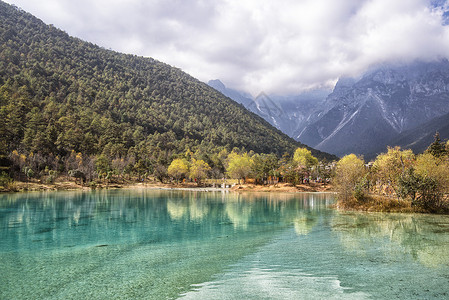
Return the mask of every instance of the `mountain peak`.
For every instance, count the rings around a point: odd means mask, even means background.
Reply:
[[[334,88],[334,92],[339,90],[349,88],[353,86],[356,82],[356,79],[355,79],[351,77],[340,77],[337,82]]]
[[[262,93],[261,91],[255,99],[258,100],[256,99],[261,99],[266,98],[264,99],[268,98],[268,99],[270,98],[266,93],[262,91]]]
[[[341,78],[334,89],[333,93],[328,96],[325,106],[321,108],[316,117],[297,138],[303,142],[322,151],[326,151],[340,156],[350,153],[373,155],[375,149],[385,150],[387,146],[395,146],[394,141],[396,136],[407,130],[418,131],[421,125],[449,112],[449,67],[445,60],[438,62],[414,62],[407,65],[383,65],[369,71],[359,80]]]
[[[210,80],[208,81],[208,85],[222,92],[223,91],[227,88],[226,87],[223,82],[222,82],[218,79],[214,79],[216,80]]]

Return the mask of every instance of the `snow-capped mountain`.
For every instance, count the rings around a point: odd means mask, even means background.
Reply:
[[[219,80],[210,80],[208,84],[235,101],[243,105],[249,110],[255,113],[263,118],[275,127],[290,136],[293,137],[307,125],[311,114],[317,107],[321,103],[323,103],[327,95],[332,91],[326,90],[318,90],[306,92],[299,95],[291,96],[268,95],[262,91],[256,98],[246,93],[228,88]]]
[[[443,140],[449,138],[448,122],[444,117],[449,115],[449,62],[445,60],[433,62],[417,62],[406,65],[385,65],[371,69],[359,78],[340,78],[333,91],[314,91],[291,97],[281,97],[262,93],[255,98],[237,91],[228,89],[220,82],[220,91],[262,117],[274,126],[299,141],[316,149],[341,156],[351,153],[365,155],[366,159],[373,158],[377,154],[386,151],[387,146],[399,145],[406,148],[411,148],[416,152],[423,151],[437,130],[441,131],[440,135]]]
[[[374,149],[380,149],[384,152],[387,145],[395,146],[391,142],[398,135],[405,131],[415,129],[419,126],[433,119],[449,113],[449,62],[445,60],[438,62],[427,63],[419,62],[405,66],[383,66],[368,73],[358,80],[343,80],[337,84],[333,92],[329,95],[314,121],[305,128],[296,138],[304,143],[321,150],[341,156],[348,153],[365,154],[373,154]]]

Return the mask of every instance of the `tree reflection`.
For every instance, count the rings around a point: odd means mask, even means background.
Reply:
[[[215,192],[211,193],[184,191],[143,190],[104,190],[89,192],[55,192],[3,195],[1,199],[0,224],[2,228],[2,238],[11,240],[11,247],[18,247],[34,240],[48,241],[32,246],[69,246],[83,244],[90,245],[98,243],[106,244],[124,241],[128,243],[152,243],[156,241],[177,240],[189,240],[193,234],[199,234],[203,238],[223,235],[231,232],[260,231],[273,232],[281,228],[293,227],[298,235],[308,235],[317,223],[317,215],[320,210],[326,208],[327,200],[331,195],[303,194],[248,193],[247,194]]]
[[[298,236],[307,235],[312,231],[313,227],[317,224],[317,220],[316,216],[312,215],[302,212],[301,212],[297,214],[299,215],[294,219],[294,227],[295,231]]]
[[[410,255],[414,260],[419,262],[428,267],[437,267],[443,264],[448,265],[449,259],[449,251],[446,249],[449,242],[449,216],[422,215],[402,214],[387,214],[339,213],[334,216],[332,220],[332,231],[338,236],[343,247],[347,251],[359,256],[367,256],[372,249],[380,248],[385,258],[394,260],[405,255]]]
[[[167,203],[167,210],[172,220],[181,220],[185,215],[187,213],[189,204],[187,202],[180,200],[179,201],[173,200],[168,200]]]

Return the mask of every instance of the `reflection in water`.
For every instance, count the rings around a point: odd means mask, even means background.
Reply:
[[[448,235],[449,219],[445,216],[339,213],[327,207],[334,201],[332,194],[300,194],[201,192],[142,190],[105,190],[90,192],[63,192],[8,194],[0,195],[0,299],[172,299],[184,294],[188,298],[236,298],[261,299],[335,298],[418,299],[447,298],[447,280],[449,272]]]
[[[207,217],[209,213],[209,207],[206,202],[204,198],[200,201],[198,201],[195,195],[191,194],[189,197],[189,201],[190,207],[189,206],[190,219],[194,221],[200,222],[202,219]]]
[[[348,251],[359,256],[365,256],[375,245],[382,245],[381,249],[386,259],[397,259],[407,254],[417,261],[428,267],[436,267],[449,266],[449,221],[449,216],[433,215],[389,214],[371,214],[349,213],[341,213],[335,215],[332,220],[332,229],[338,236],[344,248]]]
[[[182,219],[187,212],[188,210],[188,203],[187,203],[183,201],[179,201],[175,202],[174,200],[168,200],[167,203],[167,210],[170,216],[173,220],[178,220]]]
[[[171,218],[171,219],[179,221],[185,218],[195,221],[200,221],[204,218],[209,214],[209,209],[208,205],[199,199],[195,199],[194,194],[190,195],[188,200],[181,198],[175,199],[171,199],[167,201],[167,210]]]
[[[298,236],[305,235],[309,234],[314,226],[317,224],[317,217],[311,214],[307,214],[302,212],[298,212],[298,216],[294,221],[294,225],[295,231]]]
[[[252,202],[246,202],[241,200],[241,194],[234,193],[234,194],[229,195],[225,204],[225,210],[228,217],[232,223],[235,228],[240,227],[246,229],[250,220],[252,213],[253,207]]]
[[[132,299],[140,298],[151,299],[173,298],[182,291],[188,290],[191,284],[206,281],[236,261],[272,240],[280,230],[291,227],[304,214],[300,211],[320,211],[332,197],[288,194],[250,194],[246,196],[235,193],[212,193],[181,191],[142,190],[104,190],[89,192],[60,192],[5,194],[0,196],[0,272],[8,276],[0,276],[0,299],[53,298],[112,298],[116,297]],[[314,201],[321,202],[315,206]]]

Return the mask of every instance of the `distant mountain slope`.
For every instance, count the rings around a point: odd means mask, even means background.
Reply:
[[[386,66],[373,70],[358,80],[345,79],[338,83],[333,92],[327,98],[321,109],[315,113],[314,120],[297,137],[300,141],[320,150],[329,152],[340,156],[351,152],[359,154],[374,155],[377,148],[384,152],[388,144],[394,146],[396,136],[408,130],[410,136],[415,134],[421,125],[445,114],[449,113],[449,63],[446,59],[441,61],[428,63],[418,62],[405,66]]]
[[[265,121],[215,90],[178,69],[152,59],[126,55],[103,49],[97,46],[69,36],[65,33],[10,5],[0,2],[0,119],[3,139],[9,151],[16,149],[64,155],[72,150],[88,154],[106,153],[112,156],[125,154],[136,149],[145,149],[149,156],[161,151],[170,154],[182,152],[187,148],[208,150],[218,147],[241,147],[261,153],[278,153],[291,152],[300,144],[271,126]],[[333,157],[316,151],[316,155],[323,157]]]
[[[249,110],[257,114],[266,120],[275,127],[288,134],[290,133],[292,124],[288,114],[284,110],[280,102],[274,100],[266,94],[262,92],[247,106]]]
[[[304,128],[310,120],[310,116],[313,111],[317,110],[326,98],[330,91],[326,90],[317,90],[303,93],[298,95],[289,96],[268,95],[262,91],[255,99],[250,95],[243,92],[228,88],[219,80],[210,80],[208,84],[235,101],[243,105],[249,110],[263,118],[272,125],[288,135],[295,138]]]
[[[251,95],[231,89],[227,88],[220,80],[216,79],[217,80],[210,80],[207,84],[220,92],[226,96],[239,103],[246,107],[248,107],[253,101]]]
[[[434,136],[436,132],[439,132],[441,140],[445,141],[449,140],[449,113],[444,115],[433,119],[413,129],[405,131],[400,134],[388,143],[392,145],[397,145],[404,149],[412,149],[416,153],[420,153],[426,150],[430,144],[434,141]]]
[[[417,62],[401,66],[387,65],[373,69],[360,78],[340,78],[333,91],[326,96],[321,90],[315,94],[307,93],[296,97],[284,98],[262,94],[248,104],[249,98],[243,104],[282,131],[305,144],[323,151],[341,156],[351,153],[362,154],[369,159],[386,150],[387,146],[401,146],[418,152],[423,151],[432,141],[436,130],[441,131],[441,136],[445,136],[449,107],[449,63],[446,59],[434,62]],[[235,100],[237,91],[228,95]],[[221,90],[230,91],[221,83]]]

